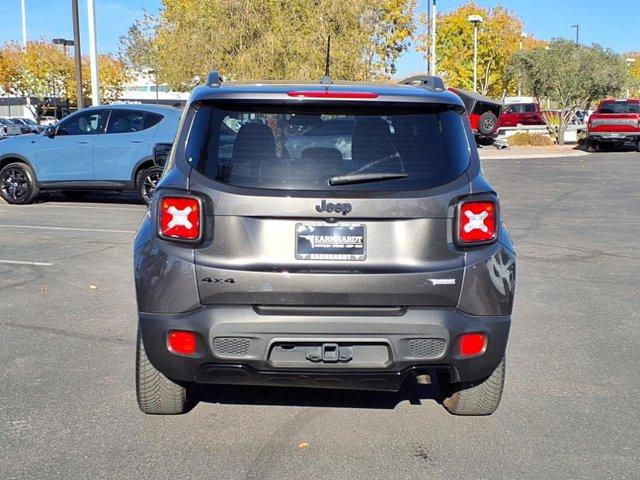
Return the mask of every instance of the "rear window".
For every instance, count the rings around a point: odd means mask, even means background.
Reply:
[[[436,187],[459,177],[468,168],[470,151],[463,120],[457,112],[445,109],[427,110],[423,107],[399,108],[343,107],[282,105],[270,106],[229,104],[201,106],[195,115],[187,145],[187,159],[203,174],[215,181],[239,187],[292,190],[332,191],[355,190],[415,190]],[[346,175],[388,177],[383,180],[344,184],[334,179]],[[389,179],[389,175],[402,178]]]
[[[508,107],[510,113],[535,113],[536,111],[536,105],[534,104],[515,104]]]
[[[147,129],[152,127],[158,124],[163,118],[163,116],[158,114],[146,112],[144,120],[143,129]]]
[[[600,108],[598,113],[611,114],[619,114],[640,113],[640,103],[634,103],[621,101],[619,102],[608,102],[601,104]]]

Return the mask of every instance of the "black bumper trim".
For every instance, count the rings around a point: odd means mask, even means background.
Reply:
[[[408,377],[424,373],[431,374],[442,372],[452,376],[451,369],[445,366],[440,367],[432,365],[422,367],[416,366],[400,371],[350,372],[322,371],[317,372],[277,371],[267,371],[257,370],[245,365],[204,364],[196,372],[194,379],[196,383],[238,385],[319,388],[383,391],[399,391]]]

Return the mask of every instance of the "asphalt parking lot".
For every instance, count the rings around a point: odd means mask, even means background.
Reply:
[[[131,248],[134,232],[146,209],[131,197],[94,196],[79,204],[54,196],[47,202],[19,208],[0,203],[0,323],[2,330],[0,353],[0,470],[2,478],[54,478],[361,479],[640,479],[640,253],[637,245],[640,238],[640,153],[608,153],[561,159],[484,161],[485,171],[500,193],[503,213],[519,251],[516,307],[508,354],[506,393],[496,415],[484,418],[451,417],[434,400],[411,401],[402,395],[375,393],[220,387],[186,416],[146,417],[137,408],[134,389],[134,343],[136,312],[132,276]]]

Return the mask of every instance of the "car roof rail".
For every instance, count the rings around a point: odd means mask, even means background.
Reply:
[[[208,73],[206,78],[205,85],[213,87],[218,87],[223,81],[222,77],[219,75],[218,71],[214,70]]]
[[[416,75],[403,79],[399,81],[400,84],[409,85],[413,85],[418,87],[436,90],[445,90],[445,86],[444,81],[441,77],[437,76],[427,75]]]

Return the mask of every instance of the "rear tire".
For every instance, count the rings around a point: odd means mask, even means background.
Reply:
[[[640,138],[636,143],[636,152],[640,152]]]
[[[475,416],[482,416],[494,414],[499,405],[501,400],[504,384],[506,361],[504,357],[501,362],[493,373],[486,379],[471,384],[451,386],[447,397],[443,400],[443,405],[448,412],[454,415]]]
[[[150,363],[145,351],[141,335],[138,328],[136,352],[136,392],[138,405],[143,413],[155,415],[174,415],[186,413],[195,405],[194,395],[190,388],[178,384],[168,379]]]
[[[139,192],[144,203],[148,205],[150,203],[158,182],[162,176],[163,168],[156,165],[154,165],[140,171],[137,176],[136,183]]]
[[[489,111],[482,113],[479,119],[478,124],[478,132],[483,135],[487,136],[493,134],[496,129],[498,119],[495,114]]]
[[[17,162],[8,164],[0,170],[0,195],[6,202],[16,205],[32,203],[39,193],[39,189],[35,180],[35,175],[30,166],[25,163]]]

